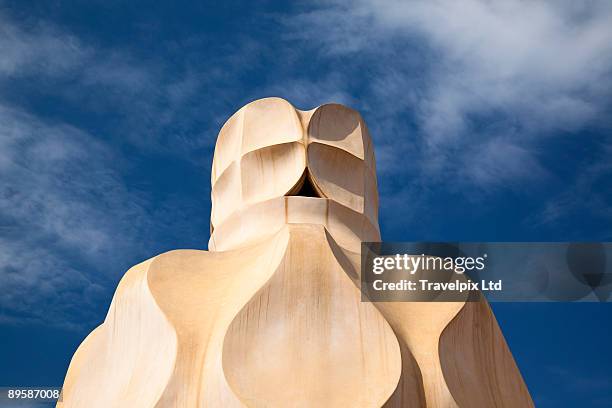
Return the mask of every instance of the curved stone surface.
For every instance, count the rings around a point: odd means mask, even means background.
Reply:
[[[161,254],[129,269],[119,284],[105,321],[85,339],[73,356],[64,384],[62,407],[530,407],[534,405],[487,302],[360,302],[360,242],[379,240],[377,188],[373,146],[366,125],[358,112],[334,103],[302,112],[281,98],[267,98],[247,104],[228,120],[219,134],[211,177],[213,202],[209,251],[179,250]]]

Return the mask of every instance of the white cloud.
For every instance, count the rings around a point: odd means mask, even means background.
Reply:
[[[24,31],[15,25],[5,16],[0,13],[0,56],[0,74],[7,76],[21,76],[43,71],[48,75],[55,75],[74,68],[85,58],[87,53],[76,38],[58,32],[51,27],[40,24],[31,32]]]
[[[75,324],[75,319],[82,319],[80,323],[89,323],[95,302],[103,303],[105,294],[100,285],[121,275],[122,270],[109,270],[102,276],[95,276],[104,268],[118,268],[117,260],[130,254],[142,253],[141,229],[148,223],[146,212],[142,206],[134,203],[136,196],[126,191],[117,170],[121,162],[115,154],[89,134],[69,126],[49,124],[27,113],[0,105],[0,167],[3,183],[0,192],[0,227],[2,231],[0,242],[0,270],[2,285],[0,296],[0,311],[4,310],[3,320],[32,321],[36,320],[69,326]]]
[[[353,61],[368,59],[372,77],[369,100],[375,116],[411,114],[417,119],[422,158],[421,168],[427,178],[445,177],[454,174],[475,185],[503,184],[511,179],[544,175],[545,171],[528,172],[520,169],[541,168],[535,143],[542,137],[579,129],[603,121],[611,93],[610,78],[612,71],[612,3],[599,1],[578,2],[562,1],[525,2],[517,0],[494,2],[477,0],[438,1],[361,0],[354,2],[335,1],[318,3],[319,7],[288,20],[287,26],[297,27],[289,38],[317,44],[320,56],[342,63],[350,70]],[[490,148],[503,139],[503,151]],[[478,147],[479,160],[468,160]],[[398,156],[407,153],[398,149]]]
[[[207,87],[220,86],[216,81],[226,73],[215,68],[218,63],[194,73],[187,68],[154,57],[145,59],[133,55],[128,43],[123,47],[108,48],[90,44],[67,31],[41,20],[27,22],[15,19],[0,11],[0,89],[18,89],[22,86],[36,97],[51,97],[60,101],[65,110],[74,112],[85,111],[90,115],[103,117],[113,123],[113,134],[108,136],[115,137],[142,149],[187,154],[190,148],[207,145],[210,141],[197,134],[187,138],[184,133],[201,131],[200,121],[208,112],[199,98]],[[0,96],[0,101],[10,106],[15,102],[7,94]]]
[[[538,162],[533,153],[527,150],[509,142],[504,138],[499,137],[487,140],[484,146],[479,146],[466,152],[464,165],[465,173],[474,181],[484,186],[500,183],[507,185],[510,183],[517,183],[533,177],[543,178],[547,173]]]
[[[215,123],[209,118],[228,100],[204,97],[206,89],[218,89],[229,68],[220,61],[212,61],[197,71],[184,64],[151,58],[145,61],[132,55],[129,48],[106,48],[89,44],[60,28],[43,21],[17,20],[0,11],[0,170],[3,179],[0,188],[0,322],[34,322],[70,326],[100,322],[100,312],[109,300],[116,281],[130,264],[155,255],[161,239],[191,242],[202,233],[201,247],[206,246],[206,203],[182,202],[170,192],[153,203],[137,182],[127,187],[124,177],[132,171],[140,175],[139,162],[125,156],[125,151],[134,151],[146,166],[149,155],[156,159],[176,156],[187,162],[188,171],[208,160],[212,152],[201,148],[214,146]],[[28,101],[61,103],[61,112],[46,118],[29,105]],[[233,54],[222,57],[244,64]],[[202,179],[206,180],[207,169],[202,169]],[[203,218],[194,221],[193,214]]]
[[[152,82],[152,67],[146,67],[133,60],[128,54],[117,51],[106,50],[89,46],[73,35],[43,21],[39,21],[29,24],[18,24],[0,11],[0,80],[16,80],[24,78],[38,80],[42,78],[72,78],[71,88],[75,86],[75,80],[79,86],[104,86],[107,92],[111,90],[131,94],[144,91]]]

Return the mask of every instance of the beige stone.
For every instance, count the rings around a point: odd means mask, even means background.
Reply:
[[[64,384],[62,407],[484,407],[530,407],[534,405],[486,301],[444,303],[422,302],[361,303],[359,243],[379,240],[378,201],[373,145],[366,126],[359,113],[343,106],[329,103],[305,113],[281,98],[267,98],[247,104],[226,122],[218,137],[211,175],[212,189],[211,234],[208,251],[179,250],[161,254],[129,269],[119,284],[105,321],[84,340],[72,359]]]

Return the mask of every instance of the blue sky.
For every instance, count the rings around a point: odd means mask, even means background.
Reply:
[[[612,240],[612,27],[612,4],[604,1],[481,2],[356,0],[345,1],[220,3],[50,2],[0,1],[0,342],[0,385],[60,385],[72,352],[87,333],[104,319],[115,285],[128,267],[163,251],[179,248],[206,248],[210,208],[210,168],[216,134],[226,118],[248,101],[267,96],[282,96],[303,110],[328,102],[342,102],[361,111],[375,141],[381,202],[381,226],[384,240],[545,241]],[[538,406],[612,406],[612,308],[610,304],[495,304],[497,316]]]

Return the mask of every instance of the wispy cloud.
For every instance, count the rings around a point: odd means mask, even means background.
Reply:
[[[63,88],[68,97],[71,89],[81,90],[85,87],[104,87],[108,97],[131,97],[148,88],[155,79],[155,66],[146,67],[127,54],[116,50],[107,50],[88,45],[77,37],[44,21],[34,21],[27,24],[18,24],[0,10],[0,52],[4,56],[0,62],[0,80],[7,81],[28,80],[43,84],[51,80],[68,80],[68,82],[58,84],[56,91]]]
[[[4,319],[53,321],[74,324],[69,317],[87,319],[87,308],[103,301],[105,293],[102,285],[122,271],[107,272],[102,276],[95,276],[102,268],[118,268],[116,259],[125,257],[128,252],[142,253],[138,234],[146,220],[144,208],[135,201],[137,197],[127,192],[115,168],[121,165],[109,149],[90,135],[69,126],[47,124],[28,114],[0,105],[0,168],[3,184],[0,194],[0,218],[1,222],[0,269],[2,273],[2,292],[0,296],[0,308]],[[79,309],[78,302],[84,302],[78,315],[67,312]],[[104,262],[103,267],[95,262]]]
[[[206,213],[199,221],[187,219],[199,209],[187,208],[192,204],[171,202],[172,196],[161,197],[151,204],[151,197],[132,184],[128,187],[125,177],[134,164],[125,151],[144,150],[157,154],[180,155],[200,167],[202,158],[197,156],[197,147],[210,145],[211,139],[200,138],[194,127],[201,124],[197,107],[187,107],[204,82],[198,75],[173,76],[168,80],[160,63],[142,64],[124,50],[110,50],[90,46],[72,35],[44,22],[27,25],[17,23],[0,13],[0,89],[5,90],[0,97],[0,172],[3,176],[0,192],[0,275],[2,282],[0,297],[0,322],[21,323],[34,322],[78,328],[99,322],[101,309],[109,300],[115,283],[131,262],[137,262],[154,255],[155,240],[172,230],[174,234],[192,234],[199,227],[206,231]],[[50,96],[58,100],[74,114],[57,117],[47,117],[11,95],[16,90],[36,93],[35,98]],[[77,120],[82,113],[111,119],[111,127],[91,127]],[[35,84],[32,92],[26,84]]]
[[[417,125],[414,136],[420,138],[421,156],[427,156],[420,166],[427,177],[444,177],[459,170],[460,179],[478,185],[504,184],[511,180],[546,176],[534,145],[540,137],[576,130],[602,119],[611,92],[609,79],[612,66],[612,6],[606,2],[548,2],[426,1],[363,0],[355,2],[333,1],[319,3],[319,7],[287,20],[288,25],[298,27],[290,38],[316,44],[321,56],[343,64],[347,70],[365,68],[353,62],[367,59],[372,76],[369,103],[378,115],[413,115]]]
[[[215,135],[214,128],[206,121],[212,119],[213,105],[222,106],[223,100],[205,100],[201,96],[222,86],[220,82],[227,74],[227,70],[219,69],[224,61],[211,61],[209,66],[194,68],[187,62],[182,60],[177,64],[150,55],[145,58],[134,55],[127,46],[110,48],[89,43],[72,34],[45,21],[18,22],[0,11],[0,53],[3,57],[0,62],[0,89],[5,90],[5,103],[16,104],[23,103],[24,98],[8,98],[15,89],[28,92],[27,97],[51,98],[62,103],[64,109],[73,112],[73,119],[84,112],[89,116],[103,118],[108,124],[104,137],[120,141],[148,151],[176,152],[190,159],[194,149],[211,145]]]
[[[0,63],[0,73],[4,76],[16,77],[43,73],[52,76],[62,74],[69,70],[73,70],[86,58],[88,53],[76,38],[62,33],[43,23],[39,23],[29,31],[24,30],[14,24],[7,16],[0,14],[0,51],[3,57]]]

